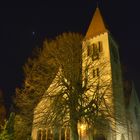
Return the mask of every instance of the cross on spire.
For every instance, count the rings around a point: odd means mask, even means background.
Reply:
[[[99,0],[96,0],[96,4],[98,8],[99,5]]]

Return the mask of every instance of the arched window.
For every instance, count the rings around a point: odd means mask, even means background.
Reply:
[[[47,135],[47,140],[52,140],[53,138],[53,136],[51,128],[48,128]]]
[[[44,128],[42,131],[42,140],[46,140],[46,130]]]
[[[65,135],[66,140],[70,140],[70,128],[68,128],[70,127],[66,128],[66,137]]]
[[[121,140],[125,140],[124,134],[121,135]]]
[[[65,140],[65,129],[63,128],[61,128],[61,140]]]
[[[97,42],[92,44],[93,45],[88,45],[87,48],[87,55],[91,57],[92,57],[92,59],[93,61],[99,59],[99,55],[103,50],[103,45],[101,41]]]
[[[37,132],[37,140],[41,140],[41,130],[40,128]]]

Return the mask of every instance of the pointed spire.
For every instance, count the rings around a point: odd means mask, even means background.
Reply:
[[[89,39],[90,38],[98,35],[102,33],[107,32],[107,30],[105,26],[104,22],[99,9],[98,7],[98,5],[94,14],[91,22],[86,34],[85,39]]]

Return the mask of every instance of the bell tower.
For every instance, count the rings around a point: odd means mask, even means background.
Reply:
[[[112,116],[113,114],[114,118],[111,123],[110,121],[109,123],[110,127],[114,127],[112,128],[116,130],[105,136],[110,140],[120,140],[122,136],[127,140],[126,122],[125,113],[124,97],[123,88],[122,78],[120,61],[118,47],[117,43],[116,43],[106,26],[103,19],[100,11],[98,7],[97,7],[94,14],[90,24],[83,42],[82,51],[82,71],[85,71],[87,64],[92,63],[93,67],[89,69],[88,74],[90,78],[91,79],[95,77],[99,77],[102,79],[100,83],[101,84],[108,82],[110,83],[110,89],[105,96],[106,96],[108,104],[110,104],[110,107],[112,111]]]

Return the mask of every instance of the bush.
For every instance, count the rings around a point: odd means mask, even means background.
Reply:
[[[13,130],[14,122],[14,115],[15,117],[14,113],[11,113],[9,118],[7,122],[6,120],[5,123],[2,127],[1,125],[0,139],[1,140],[14,140],[14,128]]]

